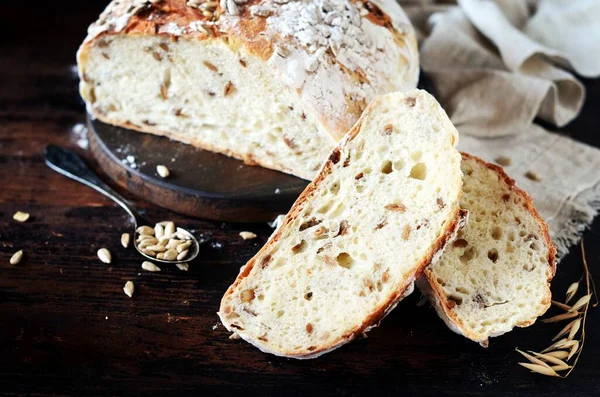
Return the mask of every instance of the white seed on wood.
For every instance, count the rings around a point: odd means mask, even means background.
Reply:
[[[29,219],[30,215],[30,214],[25,212],[19,211],[18,211],[13,215],[13,219],[19,222],[25,222]]]
[[[169,170],[166,166],[162,165],[158,165],[156,168],[158,175],[162,178],[166,178],[170,175],[170,171]]]
[[[186,250],[178,254],[176,258],[178,261],[181,260],[186,259],[184,258],[188,255],[189,251],[190,250]]]
[[[164,255],[163,259],[166,260],[171,261],[176,259],[177,257],[177,251],[174,249],[168,249],[164,254]]]
[[[148,235],[153,236],[154,234],[154,229],[148,226],[141,226],[137,228],[136,232],[140,234],[141,235]]]
[[[158,224],[156,224],[154,228],[154,232],[155,237],[159,239],[163,236],[164,236],[164,228],[162,225]]]
[[[188,271],[189,269],[189,264],[187,263],[179,263],[175,265],[181,270],[184,271]]]
[[[124,248],[128,248],[130,241],[131,236],[130,235],[129,233],[123,233],[121,237],[121,243]]]
[[[111,254],[109,250],[105,248],[102,248],[97,251],[97,255],[98,257],[103,263],[110,264],[112,259]]]
[[[248,240],[256,238],[258,236],[254,233],[246,231],[243,231],[238,234],[242,237],[243,240]]]
[[[125,294],[131,298],[134,292],[134,285],[132,281],[127,281],[123,289]]]
[[[234,332],[234,333],[229,336],[229,339],[234,340],[238,340],[242,338],[238,334]]]
[[[12,255],[10,259],[10,264],[12,265],[16,265],[21,262],[23,255],[23,250],[19,250]]]
[[[186,242],[181,244],[176,247],[177,252],[180,253],[187,250],[191,247],[192,243],[190,242]]]
[[[141,266],[142,268],[143,269],[152,272],[157,272],[162,270],[158,267],[158,266],[153,263],[148,261],[144,261]]]

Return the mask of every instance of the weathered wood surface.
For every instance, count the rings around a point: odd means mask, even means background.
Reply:
[[[242,225],[196,220],[173,214],[137,199],[136,203],[151,219],[171,219],[205,237],[201,254],[187,273],[165,266],[160,274],[141,271],[141,259],[133,249],[125,250],[118,243],[129,222],[122,210],[95,191],[58,175],[43,165],[43,148],[50,143],[72,147],[89,158],[89,154],[78,148],[71,127],[86,120],[71,68],[78,43],[83,38],[86,26],[104,6],[104,1],[79,2],[76,6],[55,2],[1,4],[0,43],[0,269],[0,394],[114,395],[152,393],[290,395],[306,394],[483,395],[597,395],[600,388],[600,314],[594,311],[589,318],[587,343],[577,370],[566,380],[557,380],[531,374],[516,365],[520,358],[513,348],[541,349],[561,326],[538,324],[492,340],[488,350],[449,332],[430,307],[416,308],[417,295],[407,298],[370,336],[313,361],[294,361],[263,354],[245,342],[229,340],[215,313],[221,296],[241,267],[263,244],[272,230],[264,224]],[[574,138],[599,146],[600,81],[587,81],[588,99],[582,116],[564,130]],[[552,290],[560,297],[581,272],[581,255],[576,248],[560,265]],[[600,280],[600,225],[598,221],[586,235],[588,258],[595,278]],[[115,261],[110,265],[101,264],[94,253],[102,245],[111,249]],[[9,266],[10,254],[21,248],[26,252],[21,265]],[[23,224],[11,220],[16,210],[31,212],[31,220]],[[136,293],[131,300],[121,291],[126,280],[135,281]],[[256,240],[244,241],[237,234],[248,229],[260,235]]]

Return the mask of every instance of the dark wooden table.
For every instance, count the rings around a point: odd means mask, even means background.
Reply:
[[[588,326],[588,340],[577,370],[566,381],[531,374],[516,364],[520,359],[514,347],[537,349],[544,347],[559,327],[540,323],[492,340],[488,350],[448,331],[430,307],[416,308],[417,293],[407,299],[366,339],[358,341],[315,360],[297,361],[266,355],[244,342],[229,340],[215,313],[222,295],[241,267],[266,240],[272,230],[266,225],[224,224],[184,218],[137,200],[137,206],[153,219],[171,219],[205,237],[201,256],[186,273],[166,266],[161,273],[142,272],[136,251],[121,248],[118,239],[129,223],[122,210],[101,195],[51,171],[44,165],[42,151],[49,142],[79,149],[71,128],[85,119],[84,109],[77,92],[77,79],[72,70],[76,50],[86,28],[104,6],[105,1],[80,2],[76,5],[55,1],[0,4],[0,324],[0,394],[66,394],[71,395],[165,393],[194,394],[300,394],[489,395],[537,394],[582,396],[600,394],[600,313],[592,311]],[[582,115],[564,130],[575,138],[600,147],[600,81],[585,81],[589,95]],[[581,253],[575,248],[560,266],[552,289],[560,296],[581,273]],[[600,221],[586,235],[588,257],[594,276],[600,281]],[[101,246],[110,248],[115,259],[111,265],[101,264],[94,253]],[[18,248],[26,251],[24,260],[18,266],[9,266],[9,258]],[[137,292],[131,300],[121,290],[126,280],[134,280]],[[11,219],[17,209],[31,213],[31,221],[21,224]],[[237,233],[251,229],[260,238],[244,242]]]

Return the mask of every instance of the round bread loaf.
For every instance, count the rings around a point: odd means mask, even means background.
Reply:
[[[91,27],[78,53],[78,67],[81,80],[80,91],[90,114],[107,123],[167,137],[309,179],[313,178],[329,152],[358,119],[367,105],[376,95],[394,91],[405,91],[416,87],[418,76],[418,51],[414,32],[406,15],[394,0],[355,1],[351,0],[227,0],[220,1],[182,0],[144,1],[138,0],[114,0]]]

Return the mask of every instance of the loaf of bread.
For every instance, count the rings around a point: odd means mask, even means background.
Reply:
[[[430,300],[440,316],[452,330],[486,346],[489,338],[508,332],[516,326],[526,327],[534,323],[537,317],[545,313],[551,302],[550,282],[555,273],[555,248],[551,242],[547,226],[533,206],[531,198],[522,190],[516,187],[514,181],[499,167],[463,153],[461,167],[463,174],[463,192],[460,199],[460,207],[469,211],[469,220],[466,227],[460,229],[456,240],[449,244],[439,261],[426,268],[417,285]]]
[[[414,281],[457,231],[459,220],[459,197],[461,189],[460,155],[455,148],[459,134],[435,99],[424,91],[415,90],[407,93],[393,93],[376,98],[348,134],[333,151],[316,178],[301,195],[269,241],[241,270],[237,278],[222,299],[219,315],[224,326],[263,351],[292,358],[313,358],[336,348],[363,334],[378,323],[404,296],[412,292]]]
[[[418,78],[418,52],[414,32],[407,17],[395,0],[220,0],[164,0],[160,1],[114,0],[90,28],[77,56],[80,79],[80,91],[90,114],[104,122],[144,132],[157,134],[311,180],[337,142],[354,124],[375,95],[415,88]]]

